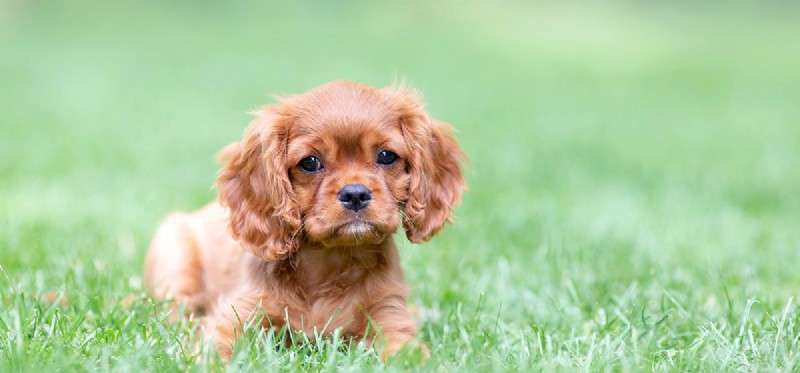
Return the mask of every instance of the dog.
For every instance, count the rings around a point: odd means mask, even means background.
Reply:
[[[145,261],[145,286],[154,299],[171,301],[175,315],[180,306],[189,314],[202,317],[203,333],[213,342],[222,358],[231,358],[234,338],[241,334],[241,326],[251,321],[263,328],[284,328],[310,336],[331,336],[337,329],[344,336],[374,343],[384,361],[415,340],[417,328],[407,305],[408,290],[392,234],[402,225],[410,242],[427,242],[451,220],[451,211],[460,201],[465,186],[460,165],[466,159],[448,124],[430,118],[417,92],[401,86],[378,88],[354,82],[334,81],[298,95],[279,98],[275,104],[258,109],[240,141],[227,146],[218,155],[222,167],[217,179],[218,199],[195,212],[169,214],[158,226]]]

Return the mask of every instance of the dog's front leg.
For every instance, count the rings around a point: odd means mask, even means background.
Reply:
[[[242,294],[233,296],[221,296],[212,310],[206,319],[204,326],[206,338],[211,341],[222,359],[227,360],[231,358],[233,350],[233,344],[237,338],[241,337],[244,328],[253,324],[258,318],[262,316],[259,312],[259,307],[262,297]]]
[[[393,356],[401,349],[405,346],[412,344],[415,340],[417,332],[417,327],[416,323],[412,318],[408,310],[405,296],[397,294],[386,296],[369,308],[368,312],[373,324],[377,329],[378,334],[376,344],[380,351],[382,359],[385,361]],[[422,351],[426,360],[429,353],[427,347],[420,343],[417,345]]]

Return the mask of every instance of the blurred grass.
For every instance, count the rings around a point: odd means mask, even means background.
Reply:
[[[403,244],[405,266],[423,322],[422,339],[432,346],[433,358],[425,368],[491,370],[796,370],[797,357],[800,236],[800,8],[790,2],[619,2],[615,3],[347,2],[115,2],[0,1],[0,262],[6,275],[0,286],[0,355],[9,369],[152,370],[218,369],[174,354],[187,330],[160,325],[154,311],[141,304],[128,313],[113,305],[140,289],[141,260],[155,224],[168,210],[196,208],[214,197],[215,151],[238,138],[249,119],[245,112],[269,101],[269,94],[301,92],[329,80],[347,79],[385,86],[397,75],[423,91],[431,113],[459,128],[458,138],[472,160],[467,172],[471,189],[457,213],[457,223],[422,248]],[[334,350],[288,355],[271,369],[348,370],[379,369],[372,357]],[[72,303],[65,310],[36,302],[37,297],[55,289],[65,290]],[[245,350],[240,370],[274,356],[272,351]],[[404,370],[402,362],[383,368]]]

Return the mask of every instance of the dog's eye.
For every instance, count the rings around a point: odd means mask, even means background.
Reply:
[[[314,156],[310,156],[303,159],[298,163],[298,167],[307,172],[312,173],[320,171],[323,167],[320,159]]]
[[[397,161],[398,157],[397,154],[390,151],[382,150],[384,151],[379,152],[377,159],[377,163],[383,165],[390,165]]]

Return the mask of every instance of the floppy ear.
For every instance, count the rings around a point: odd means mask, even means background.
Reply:
[[[451,211],[460,200],[465,186],[459,163],[466,158],[452,134],[452,129],[448,124],[431,119],[425,110],[416,92],[402,88],[390,88],[398,105],[401,129],[408,147],[407,166],[410,177],[408,199],[404,205],[403,225],[410,242],[418,243],[426,241],[441,230],[446,222],[451,222]]]
[[[223,167],[216,183],[219,190],[219,199],[222,205],[230,209],[229,228],[234,238],[246,249],[265,260],[283,259],[298,248],[298,230],[300,226],[300,217],[286,167],[286,155],[289,129],[291,122],[287,104],[277,104],[257,111],[256,117],[247,128],[241,141],[229,145],[222,150],[219,157]]]

